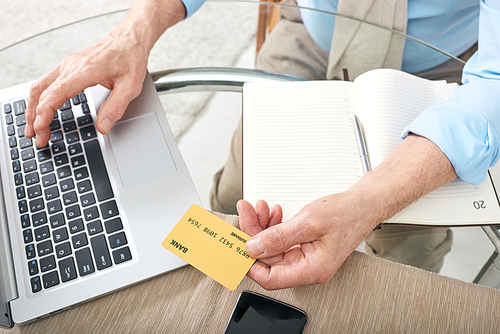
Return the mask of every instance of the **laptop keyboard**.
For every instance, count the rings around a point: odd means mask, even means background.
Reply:
[[[26,100],[20,100],[12,103],[4,104],[4,110],[17,199],[25,246],[26,261],[30,277],[31,291],[35,293],[123,263],[132,259],[130,250],[104,162],[90,110],[85,93],[81,93],[68,101],[58,110],[50,126],[51,135],[49,144],[43,148],[37,148],[34,140],[24,137]]]

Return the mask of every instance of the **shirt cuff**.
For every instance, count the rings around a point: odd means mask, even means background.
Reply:
[[[499,157],[500,140],[496,131],[483,114],[477,111],[467,108],[461,103],[452,100],[431,106],[422,113],[403,131],[402,139],[412,133],[425,137],[438,146],[451,162],[459,178],[463,181],[476,185],[484,181],[487,174],[488,169],[496,163]]]
[[[186,18],[190,17],[195,12],[202,6],[205,1],[206,0],[181,0],[183,3],[186,9]]]

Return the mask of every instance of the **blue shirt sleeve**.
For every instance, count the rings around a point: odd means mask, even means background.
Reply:
[[[190,16],[200,8],[205,1],[206,0],[181,0],[183,3],[186,9],[186,18],[190,17]]]
[[[500,69],[500,27],[500,0],[481,0],[480,9],[479,32],[479,49],[465,65],[462,79],[463,85],[457,88],[453,98],[449,101],[433,105],[420,114],[403,132],[403,138],[412,133],[426,137],[435,143],[445,154],[451,162],[457,174],[461,180],[476,185],[482,182],[486,177],[488,168],[494,165],[498,161],[500,152]]]

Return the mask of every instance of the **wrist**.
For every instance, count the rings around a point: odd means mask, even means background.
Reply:
[[[149,52],[153,47],[156,42],[166,30],[185,18],[186,14],[186,10],[181,0],[136,0],[132,5],[125,19],[111,30],[110,35],[117,34],[126,34],[135,41],[141,44],[143,48]]]

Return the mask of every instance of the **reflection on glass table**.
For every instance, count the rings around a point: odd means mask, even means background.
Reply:
[[[243,68],[254,69],[256,43],[260,44],[262,37],[262,30],[269,31],[271,23],[262,28],[262,20],[271,22],[276,16],[277,5],[268,3],[260,5],[260,12],[256,1],[214,1],[204,5],[200,11],[167,32],[157,43],[151,54],[148,67],[151,73],[166,74],[162,71],[170,69],[208,67]],[[202,78],[201,72],[195,70],[191,73],[199,83],[186,85],[192,87],[191,91],[202,91],[194,93],[162,95],[162,100],[173,129],[182,147],[186,143],[185,159],[189,160],[191,155],[199,158],[201,153],[194,153],[196,148],[203,147],[198,136],[211,139],[217,136],[214,132],[222,132],[220,126],[224,124],[227,135],[211,146],[217,148],[215,153],[219,160],[214,163],[213,173],[224,164],[232,130],[238,121],[241,110],[239,103],[241,97],[233,93],[213,95],[213,78]],[[104,38],[111,27],[122,20],[125,15],[124,11],[86,20],[37,36],[0,51],[0,63],[9,65],[3,72],[0,87],[6,87],[37,78],[53,68],[65,55],[75,52]],[[448,260],[456,249],[458,254],[467,247],[460,244],[460,232],[469,228],[455,229],[455,242],[450,255],[446,257],[442,273],[446,274],[446,270],[459,277],[471,281],[479,270],[477,263],[485,263],[487,256],[468,263],[465,275],[454,273],[461,263],[460,254],[457,259]],[[165,88],[168,80],[190,82],[186,77],[173,80],[174,75],[186,75],[190,72],[177,72],[173,71],[158,82],[159,89],[173,93],[181,89]],[[423,48],[433,57],[450,59],[452,63],[462,65],[460,61],[447,55],[439,50],[427,46]],[[206,171],[196,171],[194,162],[191,173],[200,177],[205,185],[201,192],[208,192],[212,175],[206,175]],[[239,79],[222,76],[219,81],[229,83],[248,81],[248,72]],[[229,103],[225,102],[215,105],[220,100],[232,101],[236,104],[228,112],[232,116],[227,116],[221,111],[228,108]],[[484,234],[479,234],[478,241],[468,242],[473,250],[479,244],[484,245]],[[420,43],[412,38],[407,38],[407,48]],[[221,113],[214,119],[209,117],[216,112]],[[214,90],[226,90],[222,84]],[[487,247],[484,253],[491,253],[492,247]],[[213,148],[209,152],[205,146],[201,151],[213,153]],[[221,74],[225,71],[216,70],[213,74]],[[469,263],[475,264],[474,269],[468,267]],[[259,35],[260,41],[255,41],[255,35]],[[32,50],[44,50],[41,52],[32,52]],[[238,75],[237,71],[230,75]]]

